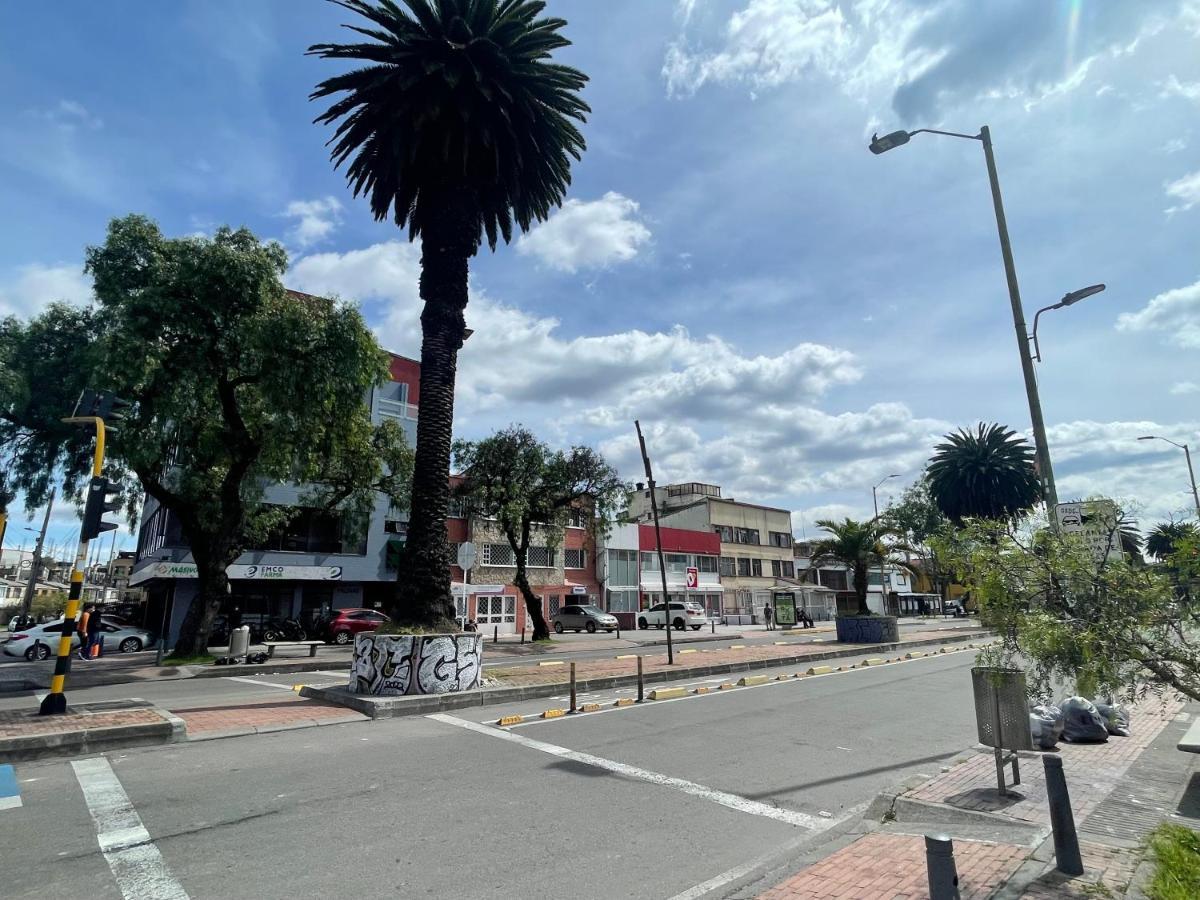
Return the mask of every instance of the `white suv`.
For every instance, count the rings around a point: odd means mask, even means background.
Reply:
[[[690,625],[693,630],[698,630],[709,621],[703,607],[698,603],[691,601],[684,602],[672,601],[670,605],[671,617],[671,623],[676,629],[681,630]],[[665,610],[666,604],[660,602],[639,613],[637,623],[639,629],[647,629],[652,626],[662,629],[666,624]]]

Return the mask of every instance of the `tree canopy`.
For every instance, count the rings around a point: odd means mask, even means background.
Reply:
[[[459,491],[473,511],[496,520],[517,559],[513,584],[521,591],[534,626],[534,640],[550,637],[539,600],[528,582],[526,566],[531,539],[535,534],[553,542],[574,511],[585,516],[594,535],[606,533],[626,503],[628,486],[595,449],[579,445],[566,450],[553,450],[522,426],[513,426],[478,442],[457,441],[454,454],[464,478]]]
[[[1001,425],[979,423],[974,430],[964,429],[946,435],[944,441],[936,446],[926,472],[930,494],[943,514],[957,525],[969,518],[1012,519],[1032,509],[1042,496],[1041,484],[1034,463],[1034,449],[1016,432]]]
[[[811,552],[811,568],[815,570],[825,563],[834,562],[846,566],[852,573],[854,590],[858,604],[858,615],[869,615],[871,611],[866,603],[869,568],[886,563],[908,568],[907,564],[896,558],[891,549],[885,542],[887,538],[895,536],[895,532],[881,520],[857,521],[847,518],[840,523],[832,520],[820,520],[815,523],[831,535],[814,543]]]

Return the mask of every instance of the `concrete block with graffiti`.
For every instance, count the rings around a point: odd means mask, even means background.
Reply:
[[[352,692],[379,696],[415,694],[432,694],[467,691],[479,686],[481,676],[483,636],[476,633],[417,635],[362,633],[356,636],[349,686]]]

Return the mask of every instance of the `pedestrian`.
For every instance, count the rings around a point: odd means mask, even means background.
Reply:
[[[102,615],[99,606],[93,606],[87,625],[88,649],[89,658],[96,658],[100,656],[102,639],[101,637]]]
[[[80,645],[79,654],[80,658],[85,660],[89,659],[90,640],[89,633],[89,626],[93,608],[89,605],[84,608],[77,625],[77,630],[80,640]]]
[[[774,630],[773,615],[773,611],[770,605],[768,604],[764,606],[763,614],[766,626],[766,630]]]

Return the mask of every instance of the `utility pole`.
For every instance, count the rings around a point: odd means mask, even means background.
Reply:
[[[667,633],[668,664],[673,665],[673,657],[672,626],[670,603],[661,537],[655,485],[652,473],[651,465],[647,452],[639,421],[635,420],[635,424],[649,489],[654,526],[658,561],[663,591],[665,628]]]
[[[42,565],[42,551],[56,492],[56,488],[52,490],[47,505],[43,522],[34,551],[32,568],[22,604],[22,614],[29,615],[36,586]]]

